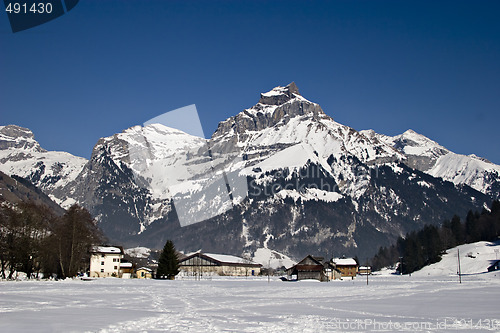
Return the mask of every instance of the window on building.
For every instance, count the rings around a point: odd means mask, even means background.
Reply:
[[[103,254],[100,256],[103,258],[105,258],[105,255]]]
[[[116,258],[113,258],[113,262],[116,262]]]
[[[117,266],[114,266],[115,271],[117,268]]]
[[[104,261],[101,261],[101,265],[104,265]]]
[[[101,269],[101,273],[104,273],[104,269]]]

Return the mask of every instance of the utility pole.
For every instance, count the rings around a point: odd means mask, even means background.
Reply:
[[[268,285],[270,282],[270,271],[271,267],[270,265],[271,257],[269,258],[268,267]]]
[[[459,282],[461,285],[461,272],[460,257],[460,253],[458,247],[457,249],[458,265],[458,270]]]
[[[369,278],[368,274],[369,275],[368,261],[367,259],[366,270],[366,284],[369,285]]]

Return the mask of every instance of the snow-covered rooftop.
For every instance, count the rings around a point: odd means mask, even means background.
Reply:
[[[207,253],[203,253],[204,255],[223,263],[242,264],[256,264],[256,263],[246,259],[235,256],[229,255],[219,254]]]
[[[149,268],[145,267],[140,267],[142,268],[138,268],[137,271],[142,270],[149,271],[149,272],[153,271]]]
[[[116,253],[120,254],[122,252],[120,248],[116,247],[109,247],[101,246],[97,246],[96,248],[95,246],[93,252],[98,253]]]
[[[331,261],[337,265],[345,266],[350,265],[357,265],[356,261],[352,258],[335,258]]]

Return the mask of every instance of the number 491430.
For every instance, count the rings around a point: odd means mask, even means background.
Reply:
[[[34,14],[43,14],[45,13],[50,14],[52,11],[52,3],[48,2],[48,3],[39,2],[41,3],[34,3],[29,6],[28,4],[24,3],[16,3],[18,2],[12,3],[10,1],[6,7],[6,12],[16,14],[21,13],[25,14],[30,12]]]

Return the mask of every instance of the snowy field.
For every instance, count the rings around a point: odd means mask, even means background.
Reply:
[[[379,331],[391,332],[404,331],[412,332],[477,331],[500,331],[500,273],[487,273],[476,275],[465,275],[460,285],[456,276],[371,276],[367,287],[365,277],[348,280],[323,283],[310,281],[288,282],[273,280],[268,283],[266,278],[250,279],[236,279],[224,278],[198,281],[190,280],[160,281],[152,280],[123,280],[111,278],[89,281],[74,280],[53,282],[41,281],[0,282],[0,332],[246,332],[356,332]]]

